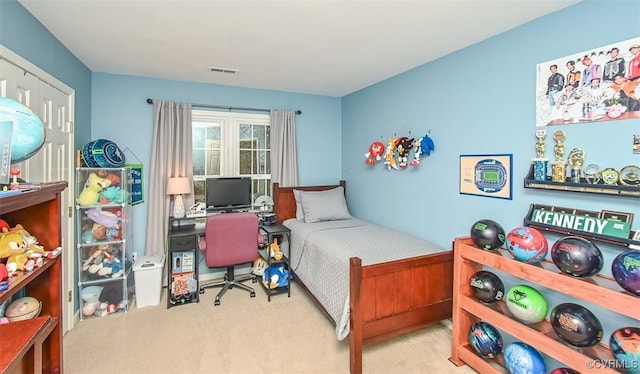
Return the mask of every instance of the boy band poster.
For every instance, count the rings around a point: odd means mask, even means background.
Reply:
[[[598,121],[605,121],[635,118],[640,118],[640,36],[541,63],[537,65],[536,94],[536,126],[543,126],[582,123]]]

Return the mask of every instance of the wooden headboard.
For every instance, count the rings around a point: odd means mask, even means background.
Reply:
[[[274,210],[276,214],[278,223],[281,223],[287,219],[296,217],[296,205],[293,190],[312,191],[318,191],[327,190],[341,186],[343,187],[346,195],[346,181],[342,180],[336,185],[308,186],[280,187],[278,182],[273,184],[273,192]]]

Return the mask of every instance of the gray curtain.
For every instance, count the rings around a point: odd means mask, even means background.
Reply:
[[[166,241],[168,230],[168,219],[171,214],[171,204],[174,199],[166,194],[167,182],[169,177],[187,177],[193,181],[192,142],[192,107],[190,103],[182,103],[154,100],[153,108],[154,112],[151,164],[149,170],[149,191],[145,255],[151,255],[166,254]],[[183,196],[185,206],[187,210],[194,202],[193,191],[191,193]]]
[[[271,138],[271,176],[272,182],[277,182],[282,186],[298,186],[298,180],[297,150],[296,135],[296,113],[292,110],[272,110],[270,114]]]

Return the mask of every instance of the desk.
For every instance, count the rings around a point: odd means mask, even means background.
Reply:
[[[168,243],[167,268],[168,279],[167,308],[174,306],[199,302],[199,272],[198,268],[199,264],[199,239],[204,233],[205,225],[197,225],[171,226],[171,218],[167,243]]]

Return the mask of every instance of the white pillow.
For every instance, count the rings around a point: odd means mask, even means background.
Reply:
[[[305,223],[311,223],[325,221],[344,220],[352,218],[348,210],[345,199],[343,186],[340,186],[330,190],[320,191],[300,191],[300,197]]]
[[[293,191],[294,197],[296,204],[296,219],[300,220],[304,220],[304,213],[302,208],[300,194],[303,191],[294,189]]]

